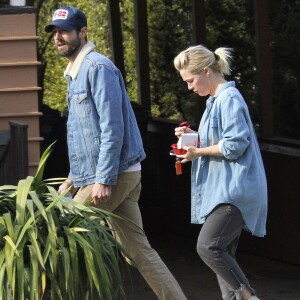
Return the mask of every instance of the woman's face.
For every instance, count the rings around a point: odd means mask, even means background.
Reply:
[[[200,96],[206,96],[211,93],[210,92],[210,84],[209,79],[207,75],[209,71],[209,68],[205,68],[197,74],[196,75],[191,73],[187,70],[183,68],[180,72],[180,74],[183,80],[187,83],[188,87],[188,89],[192,91]]]

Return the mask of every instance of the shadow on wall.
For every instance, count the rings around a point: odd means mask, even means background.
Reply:
[[[47,163],[45,169],[45,178],[66,177],[69,172],[69,167],[67,145],[67,136],[66,129],[67,115],[67,111],[61,113],[60,111],[53,109],[46,105],[42,103],[40,110],[43,114],[40,118],[40,129],[41,135],[44,139],[41,143],[41,153],[51,144],[56,141],[55,145]],[[136,116],[139,128],[140,129],[144,144],[145,144],[145,139],[147,132],[147,124],[150,118],[150,112],[137,103],[132,101],[131,103]]]
[[[200,227],[197,225],[190,225],[190,164],[183,165],[183,174],[178,176],[175,174],[175,158],[169,155],[171,144],[177,141],[174,132],[175,122],[151,118],[149,111],[135,102],[131,102],[135,114],[142,137],[147,158],[142,162],[142,190],[139,203],[143,217],[144,228],[147,234],[154,235],[172,232],[193,237],[198,234]],[[44,104],[40,109],[43,114],[40,120],[41,136],[45,139],[41,144],[41,153],[52,143],[56,141],[53,151],[45,167],[45,178],[67,177],[69,171],[69,167],[66,136],[66,116],[62,116],[60,112],[51,108]]]
[[[40,111],[44,114],[40,118],[40,131],[41,135],[44,139],[41,143],[41,154],[51,144],[56,141],[51,154],[49,158],[45,167],[44,177],[48,178],[67,177],[69,172],[69,167],[67,146],[66,137],[66,124],[67,118],[60,113],[60,111],[51,108],[44,104],[40,107]]]

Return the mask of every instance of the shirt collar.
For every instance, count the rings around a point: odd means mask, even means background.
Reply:
[[[235,87],[235,83],[234,81],[230,81],[228,82],[227,82],[221,85],[221,86],[218,90],[216,94],[213,96],[211,96],[207,99],[206,104],[206,108],[208,112],[210,111],[214,102],[214,101],[219,95],[222,91],[229,87]]]
[[[222,91],[229,87],[235,87],[235,83],[234,81],[231,81],[227,82],[221,85],[221,86],[217,91],[215,95],[212,97],[217,98]]]
[[[87,42],[83,47],[77,56],[74,62],[72,64],[70,61],[66,68],[64,74],[65,77],[69,75],[73,80],[76,79],[82,63],[87,54],[92,51],[95,47],[95,45],[91,42]]]

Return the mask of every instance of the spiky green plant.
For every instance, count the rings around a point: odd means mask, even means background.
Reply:
[[[78,204],[65,196],[68,191],[59,195],[53,185],[60,182],[56,179],[46,181],[42,179],[44,167],[52,148],[52,144],[44,153],[40,161],[36,176],[20,180],[17,186],[0,186],[0,299],[20,300],[59,299],[65,300],[92,299],[94,292],[100,300],[121,299],[124,294],[123,284],[124,266],[120,257],[119,252],[126,253],[112,236],[112,232],[103,221],[104,218],[118,218],[117,216],[105,211],[89,206]]]

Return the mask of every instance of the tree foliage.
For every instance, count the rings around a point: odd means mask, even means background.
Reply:
[[[67,64],[67,60],[59,57],[54,45],[51,34],[43,32],[45,25],[51,22],[52,15],[55,9],[64,6],[72,6],[77,7],[85,12],[87,16],[89,27],[88,36],[89,40],[93,41],[99,51],[105,55],[110,56],[111,54],[109,38],[109,30],[107,12],[107,1],[88,0],[74,1],[66,1],[48,0],[46,1],[37,1],[36,6],[39,7],[38,18],[38,34],[40,38],[39,43],[39,58],[42,63],[41,73],[40,75],[41,81],[40,83],[43,88],[43,102],[53,108],[62,111],[65,107],[66,103],[65,99],[66,91],[66,81],[63,75],[63,73]]]
[[[177,120],[188,120],[192,123],[198,124],[201,112],[195,110],[196,102],[200,99],[190,93],[173,66],[173,59],[179,52],[192,45],[192,8],[191,1],[181,0],[148,0],[149,52],[151,110],[152,116]],[[248,105],[255,124],[260,124],[259,112],[256,59],[256,47],[253,0],[205,0],[205,6],[206,38],[205,45],[213,50],[221,46],[231,47],[234,51],[234,59],[230,79],[235,80]],[[275,129],[278,134],[300,139],[300,130],[298,124],[300,115],[299,100],[299,76],[297,70],[299,63],[299,30],[299,0],[275,0],[269,2],[272,60],[273,70],[280,70],[272,73]],[[40,0],[35,3],[39,10],[38,16],[39,52],[44,69],[41,69],[42,79],[44,74],[44,80],[40,84],[44,89],[43,101],[52,107],[62,110],[65,105],[65,80],[62,75],[67,62],[58,56],[49,35],[43,32],[44,25],[50,21],[54,9],[62,5],[71,5],[79,7],[87,13],[89,28],[88,38],[94,42],[98,51],[111,57],[107,8],[107,0],[56,1],[52,0],[44,1]],[[130,0],[119,0],[120,8],[125,62],[126,84],[130,98],[137,101],[137,82],[134,25],[134,2]]]
[[[195,102],[200,100],[189,92],[173,66],[173,59],[181,51],[192,44],[191,2],[182,0],[171,1],[161,0],[148,0],[149,51],[150,83],[150,93],[153,116],[158,117],[179,120],[187,119],[192,123],[198,123],[199,116],[194,114]],[[206,1],[208,41],[207,45],[213,48],[226,45],[236,49],[242,44],[247,44],[247,51],[242,53],[237,51],[237,61],[239,68],[235,68],[235,76],[246,92],[251,94],[250,99],[255,97],[255,91],[253,81],[254,74],[253,35],[253,30],[248,33],[248,29],[253,27],[248,15],[253,16],[247,10],[244,1],[232,0],[222,1]],[[65,81],[62,74],[67,62],[58,56],[52,42],[49,43],[49,36],[43,32],[44,25],[50,21],[53,10],[62,4],[58,1],[51,0],[41,6],[39,26],[39,34],[41,38],[40,49],[45,49],[42,61],[45,68],[44,91],[43,102],[62,111],[65,105]],[[137,100],[137,83],[134,28],[134,11],[133,0],[124,0],[120,2],[126,77],[126,83],[129,95],[132,100]],[[98,51],[110,56],[107,9],[107,1],[86,1],[65,1],[64,5],[75,5],[87,12],[89,28],[89,39],[95,43]],[[247,60],[240,59],[247,54]],[[228,27],[232,34],[228,36]],[[236,18],[229,18],[233,13]],[[217,4],[219,10],[214,10]],[[94,9],[90,10],[91,3]],[[246,67],[246,71],[242,67]],[[252,103],[256,103],[253,99]]]
[[[275,133],[279,136],[296,139],[300,139],[300,129],[299,125],[300,119],[300,92],[299,88],[300,82],[299,68],[300,64],[300,33],[298,28],[300,27],[300,0],[274,0],[270,6],[271,40],[271,52],[273,72],[272,71],[273,89],[272,95],[274,110],[274,119]]]

